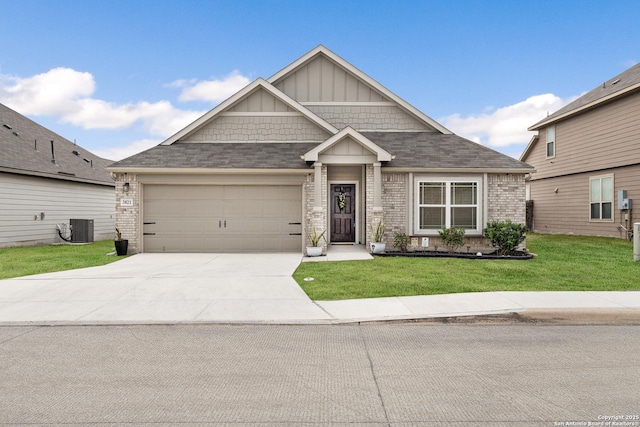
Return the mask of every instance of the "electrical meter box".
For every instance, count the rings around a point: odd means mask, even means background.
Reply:
[[[632,200],[627,198],[627,191],[625,190],[618,190],[618,209],[621,210],[628,210],[632,208]]]

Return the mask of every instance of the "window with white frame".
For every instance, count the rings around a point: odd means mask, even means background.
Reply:
[[[590,178],[590,220],[598,220],[613,221],[613,176],[611,175]]]
[[[417,201],[416,222],[416,233],[434,233],[443,228],[458,227],[472,232],[481,231],[480,214],[481,214],[479,180],[437,180],[417,179],[416,184],[416,197]]]
[[[547,158],[551,158],[555,157],[555,126],[551,126],[546,129],[546,156]]]

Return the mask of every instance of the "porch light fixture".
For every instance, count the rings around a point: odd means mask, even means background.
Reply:
[[[128,193],[130,188],[130,184],[129,182],[125,182],[123,186],[123,189],[124,193]]]

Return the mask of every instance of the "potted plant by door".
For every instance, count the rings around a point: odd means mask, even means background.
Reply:
[[[114,242],[116,250],[117,255],[119,256],[123,256],[127,254],[128,246],[128,240],[122,238],[122,236],[121,232],[118,227],[115,227],[116,234],[116,238]]]
[[[375,227],[371,223],[370,228],[370,235],[371,241],[370,245],[372,254],[376,254],[385,252],[386,247],[386,243],[384,241],[383,243],[385,231],[385,225],[383,221],[379,221]]]
[[[310,232],[307,232],[307,237],[308,241],[312,245],[306,247],[308,257],[314,257],[321,256],[323,247],[320,243],[321,240],[326,240],[324,236],[326,231],[325,230],[318,234],[314,226]]]

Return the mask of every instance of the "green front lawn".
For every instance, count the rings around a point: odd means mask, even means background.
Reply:
[[[106,256],[106,254],[114,251],[114,241],[101,241],[85,245],[60,245],[40,246],[20,247],[0,249],[0,279],[16,277],[96,266],[108,264],[123,258],[115,256]]]
[[[515,291],[640,290],[640,262],[633,262],[633,242],[613,238],[528,234],[527,245],[529,251],[539,255],[531,260],[516,261],[496,260],[473,260],[442,258],[412,258],[378,257],[369,261],[319,262],[302,263],[293,276],[312,300],[329,300],[471,292],[496,291]],[[307,277],[314,277],[313,281],[303,281]]]

